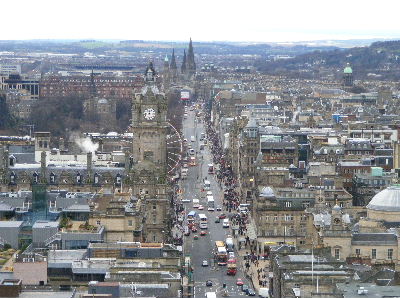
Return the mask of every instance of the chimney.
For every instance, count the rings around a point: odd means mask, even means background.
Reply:
[[[87,174],[89,177],[89,179],[91,179],[92,173],[92,152],[88,152],[87,155]]]
[[[46,182],[46,160],[47,154],[46,156],[46,151],[42,151],[41,154],[41,182],[44,183]]]

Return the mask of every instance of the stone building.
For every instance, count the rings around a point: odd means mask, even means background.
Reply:
[[[92,86],[91,78],[87,76],[57,76],[53,75],[42,78],[39,84],[40,86],[40,98],[46,97],[48,98],[57,97],[63,97],[72,95],[76,95],[86,97],[90,94]],[[132,96],[132,90],[139,90],[143,85],[143,80],[141,76],[131,77],[117,77],[97,76],[94,80],[97,90],[97,94],[99,98],[114,99],[123,99],[130,100]]]
[[[317,237],[309,235],[314,239],[314,243],[320,246],[330,248],[331,254],[334,258],[352,263],[358,263],[398,270],[400,262],[399,251],[399,246],[400,240],[397,233],[399,227],[398,220],[400,209],[400,188],[397,184],[380,191],[369,203],[366,208],[366,216],[361,217],[354,214],[352,208],[342,208],[336,204],[332,209],[327,209],[316,212],[309,218],[313,220],[314,233]],[[364,214],[365,210],[359,208],[359,213]]]
[[[346,87],[352,87],[354,83],[353,72],[353,71],[349,63],[347,63],[347,64],[343,71],[343,86]]]
[[[132,154],[131,158],[132,164],[129,168],[127,184],[132,188],[133,195],[141,199],[144,205],[144,239],[149,242],[163,242],[170,227],[169,217],[170,199],[170,190],[167,179],[167,150],[166,146],[167,130],[167,103],[165,95],[160,92],[156,85],[156,73],[150,61],[145,73],[145,86],[140,93],[136,94],[132,103],[132,122],[130,130],[133,134]]]

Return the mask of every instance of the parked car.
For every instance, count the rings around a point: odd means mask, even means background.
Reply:
[[[220,223],[220,219],[221,218],[217,217],[216,216],[215,223]]]
[[[223,213],[219,215],[219,219],[225,219],[226,217],[227,216]]]
[[[236,282],[236,285],[241,286],[245,283],[241,280],[243,279],[238,278]]]
[[[208,261],[207,260],[203,260],[202,262],[202,266],[205,267],[209,266],[208,265]]]
[[[203,205],[199,205],[198,210],[204,210],[204,206]]]
[[[247,292],[249,288],[247,285],[243,284],[242,287],[242,291],[246,293],[247,293]]]
[[[223,209],[219,206],[217,206],[216,209],[217,211],[221,211]]]
[[[200,235],[203,236],[207,235],[207,232],[205,231],[201,231]]]
[[[250,288],[247,290],[247,295],[250,296],[256,296],[256,295],[255,291]]]
[[[207,280],[206,282],[206,286],[209,287],[211,287],[213,284],[211,280]]]

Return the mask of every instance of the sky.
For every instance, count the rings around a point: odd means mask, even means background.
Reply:
[[[191,37],[195,41],[236,41],[277,42],[339,39],[400,38],[400,22],[398,15],[400,8],[400,0],[302,0],[185,0],[115,0],[109,1],[97,0],[20,0],[16,1],[5,1],[1,5],[2,11],[1,16],[3,28],[0,33],[0,40],[45,39],[111,39],[170,40],[185,41]]]

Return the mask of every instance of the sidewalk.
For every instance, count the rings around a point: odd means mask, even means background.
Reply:
[[[256,293],[258,293],[260,287],[268,287],[269,265],[269,260],[262,260],[262,259],[252,262],[250,259],[249,261],[245,260],[246,255],[251,253],[250,245],[247,245],[247,247],[242,246],[239,251],[239,242],[238,244],[240,238],[245,238],[248,234],[247,232],[243,235],[237,235],[234,239],[235,244],[237,249],[238,261],[239,266],[241,266],[244,273],[245,277],[247,277],[247,282],[251,282],[253,286]],[[246,265],[247,261],[251,266],[247,269]],[[262,283],[264,280],[264,286]],[[259,284],[261,280],[261,285]]]

